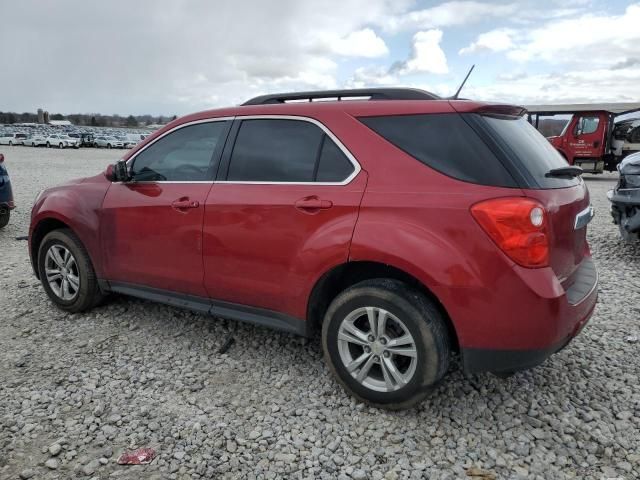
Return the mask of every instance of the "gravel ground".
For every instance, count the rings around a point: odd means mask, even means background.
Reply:
[[[605,192],[614,185],[614,175],[586,176],[597,214],[588,234],[601,276],[600,298],[596,314],[580,336],[542,366],[503,381],[488,374],[465,378],[456,365],[430,398],[413,410],[393,414],[357,404],[340,389],[323,363],[318,340],[305,344],[292,336],[128,298],[114,297],[108,304],[84,315],[67,315],[50,304],[29,266],[26,242],[14,238],[27,233],[30,206],[38,190],[72,178],[94,174],[119,157],[122,152],[101,150],[52,150],[2,146],[14,186],[18,208],[0,236],[0,478],[66,479],[70,478],[177,479],[208,478],[345,478],[362,479],[431,478],[539,478],[640,478],[640,344],[627,337],[640,334],[639,246],[622,244],[609,216]],[[149,466],[117,466],[116,458],[130,447],[157,448],[158,456]],[[230,331],[236,342],[225,355],[217,351]]]

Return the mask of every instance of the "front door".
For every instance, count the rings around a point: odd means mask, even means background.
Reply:
[[[346,261],[359,206],[366,183],[366,176],[349,152],[321,125],[305,119],[263,118],[242,119],[231,153],[226,151],[221,169],[222,179],[213,186],[206,203],[204,234],[205,287],[213,299],[276,311],[301,319],[305,318],[307,297],[310,288],[321,272]]]
[[[111,184],[103,203],[101,227],[101,236],[106,280],[206,297],[203,285],[202,245],[202,230],[205,202],[212,185],[220,155],[231,121],[209,121],[179,127],[156,140],[138,153],[128,163],[132,176],[131,182]]]
[[[573,164],[579,162],[581,158],[587,158],[591,159],[602,156],[607,125],[606,119],[599,114],[587,114],[575,115],[571,133],[568,137],[569,162]]]

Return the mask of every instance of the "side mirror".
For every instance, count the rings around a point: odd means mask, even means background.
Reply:
[[[112,182],[126,182],[132,179],[128,171],[126,162],[124,160],[120,160],[115,164],[109,165],[106,170],[104,174],[107,179]]]

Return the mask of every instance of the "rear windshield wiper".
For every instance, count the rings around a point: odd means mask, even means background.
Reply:
[[[583,169],[577,166],[568,166],[552,169],[545,174],[546,177],[575,177],[579,176],[583,173]]]

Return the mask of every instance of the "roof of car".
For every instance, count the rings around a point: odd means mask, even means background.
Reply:
[[[485,103],[462,100],[436,99],[438,100],[354,100],[299,102],[255,105],[243,105],[210,110],[199,112],[182,117],[167,125],[175,125],[210,118],[261,115],[284,115],[313,117],[324,113],[335,112],[344,112],[353,116],[367,116],[405,114],[469,112],[495,105],[511,108],[507,105]],[[166,125],[162,130],[166,129]]]
[[[321,119],[326,114],[341,112],[356,117],[395,115],[478,112],[497,113],[509,115],[521,115],[525,111],[522,107],[504,104],[479,102],[461,99],[444,99],[428,92],[414,89],[360,89],[358,90],[333,90],[313,92],[301,92],[285,94],[277,94],[255,97],[241,105],[198,112],[184,116],[173,121],[152,133],[146,141],[151,141],[176,127],[187,123],[219,118],[274,115],[275,116],[295,116]],[[134,154],[138,149],[134,148],[125,158]]]

